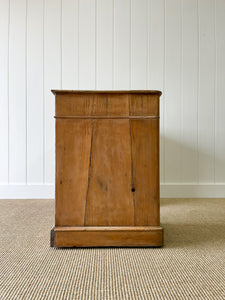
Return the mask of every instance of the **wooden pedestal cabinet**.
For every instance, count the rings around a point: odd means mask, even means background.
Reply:
[[[162,92],[156,91],[69,91],[53,90],[56,97],[56,171],[55,214],[55,226],[51,232],[51,247],[90,247],[113,246],[163,246],[163,230],[160,226],[159,189],[159,98]]]

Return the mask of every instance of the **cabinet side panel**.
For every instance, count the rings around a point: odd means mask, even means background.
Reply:
[[[81,120],[57,119],[56,122],[56,218],[55,222],[56,226],[64,225],[70,225],[79,226],[84,224],[85,208],[86,198],[88,186],[88,176],[91,142],[91,120]]]
[[[147,120],[132,120],[131,123],[132,147],[132,155],[133,177],[133,185],[135,189],[134,195],[135,197],[135,225],[159,225],[159,119],[149,119]]]
[[[131,189],[131,152],[130,137],[129,120],[93,120],[93,137],[92,144],[91,163],[89,185],[89,190],[87,200],[86,222],[85,225],[90,226],[102,226],[107,225],[111,226],[120,225],[134,225],[134,208],[133,197]]]

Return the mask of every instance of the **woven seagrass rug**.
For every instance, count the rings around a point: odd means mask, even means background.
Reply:
[[[161,199],[161,223],[164,228],[164,248],[104,248],[58,249],[50,248],[50,230],[54,223],[54,200],[0,200],[0,299],[24,299],[84,299],[95,300],[156,299],[185,299],[220,300],[225,299],[225,199]]]

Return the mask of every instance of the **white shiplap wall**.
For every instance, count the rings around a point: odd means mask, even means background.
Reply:
[[[50,89],[158,89],[163,91],[161,102],[161,134],[160,143],[161,197],[225,197],[225,0],[58,0],[0,0],[0,169],[0,198],[45,198],[54,197],[54,96],[50,93]]]

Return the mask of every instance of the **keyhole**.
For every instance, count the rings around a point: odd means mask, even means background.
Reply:
[[[131,189],[133,193],[134,191],[135,193],[135,188],[134,187]]]

